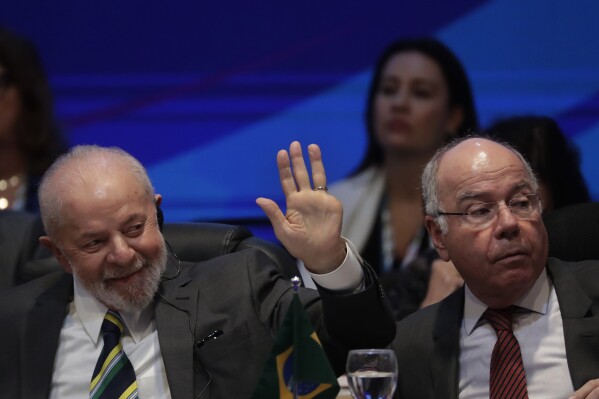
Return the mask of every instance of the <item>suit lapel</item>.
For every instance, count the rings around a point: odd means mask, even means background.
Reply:
[[[195,313],[194,306],[200,293],[194,284],[189,284],[191,278],[185,273],[175,279],[163,282],[161,286],[161,293],[157,296],[155,312],[158,334],[162,355],[165,365],[169,387],[173,399],[180,399],[195,396],[195,392],[201,392],[209,382],[209,377],[205,372],[194,376],[193,348],[195,344],[191,329],[195,326]]]
[[[73,292],[72,276],[68,274],[63,274],[58,281],[38,297],[34,306],[27,317],[25,330],[21,345],[22,357],[23,361],[21,366],[22,386],[23,398],[45,398],[49,396],[55,356],[58,346],[60,333],[67,310],[67,304]]]
[[[599,343],[597,339],[599,335],[599,310],[583,289],[570,269],[555,258],[550,258],[548,264],[548,270],[554,285],[560,306],[560,311],[562,316],[567,359],[571,377],[575,389],[579,388],[590,379],[596,378],[599,374]]]
[[[458,397],[457,388],[458,384],[459,344],[459,331],[463,312],[464,294],[464,289],[462,288],[451,295],[445,300],[440,303],[437,314],[433,331],[434,346],[431,358],[431,379],[433,383],[434,398],[445,398],[452,399]]]

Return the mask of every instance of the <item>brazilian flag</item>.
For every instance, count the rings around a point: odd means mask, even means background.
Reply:
[[[311,325],[297,294],[294,294],[292,302],[288,310],[283,323],[276,337],[273,348],[265,366],[261,377],[251,399],[291,399],[295,398],[308,399],[334,399],[340,390],[337,380],[319,340]],[[293,396],[296,391],[298,396]]]

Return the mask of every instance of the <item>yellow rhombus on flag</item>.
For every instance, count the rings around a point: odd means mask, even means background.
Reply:
[[[327,357],[296,293],[276,337],[274,345],[251,399],[294,399],[293,389],[297,389],[297,398],[304,399],[334,399],[339,391],[339,387],[336,376],[332,369]]]

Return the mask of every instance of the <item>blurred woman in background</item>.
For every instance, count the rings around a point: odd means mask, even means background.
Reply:
[[[470,85],[463,66],[450,49],[438,40],[430,38],[399,40],[388,47],[377,62],[369,89],[365,114],[368,143],[365,155],[355,172],[348,178],[330,187],[329,192],[343,203],[344,209],[342,234],[353,242],[362,256],[379,274],[384,286],[393,286],[399,270],[431,247],[423,222],[420,176],[425,165],[439,147],[447,141],[477,128],[477,117]]]
[[[408,263],[423,250],[430,247],[423,224],[420,178],[424,166],[441,145],[452,138],[466,133],[477,128],[477,118],[470,85],[461,63],[447,47],[435,38],[399,40],[388,47],[377,63],[369,90],[366,108],[366,121],[368,144],[365,157],[351,177],[331,187],[331,193],[344,203],[344,235],[353,241],[364,258],[382,275]]]
[[[53,117],[52,98],[46,77],[38,54],[33,44],[5,29],[0,29],[0,210],[10,209],[38,212],[37,187],[40,177],[56,157],[66,150],[66,144],[58,129]]]

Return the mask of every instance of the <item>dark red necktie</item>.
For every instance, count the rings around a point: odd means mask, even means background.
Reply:
[[[526,377],[523,365],[520,347],[516,337],[514,336],[512,328],[512,308],[504,309],[487,309],[483,316],[493,327],[497,334],[497,341],[493,349],[490,370],[490,399],[503,399],[505,398],[528,399],[526,383]]]

